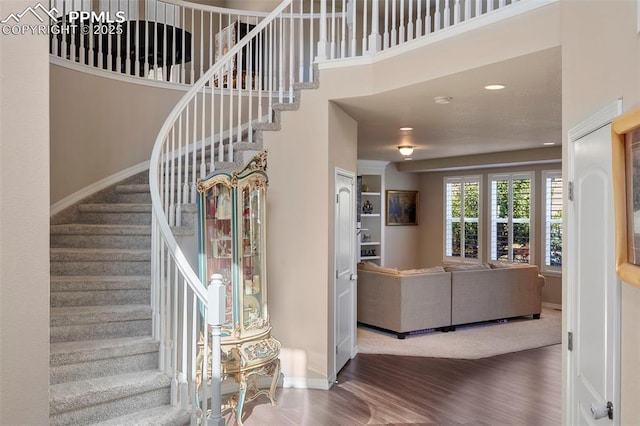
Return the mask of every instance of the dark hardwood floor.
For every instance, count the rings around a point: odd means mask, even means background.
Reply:
[[[477,360],[462,360],[361,354],[347,364],[338,377],[338,383],[328,391],[293,389],[279,389],[277,395],[279,403],[273,408],[263,396],[245,405],[244,425],[463,425],[560,425],[562,421],[561,378],[561,344]],[[227,418],[227,425],[236,424],[232,419]]]

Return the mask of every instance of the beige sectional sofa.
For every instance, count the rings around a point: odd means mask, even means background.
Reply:
[[[540,318],[544,276],[539,275],[537,266],[504,264],[500,263],[455,265],[400,271],[361,262],[358,266],[357,319],[360,323],[395,332],[399,338],[404,338],[411,331],[440,328],[446,331],[454,329],[456,325],[528,315]]]

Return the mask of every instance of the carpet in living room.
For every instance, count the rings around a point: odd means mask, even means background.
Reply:
[[[476,359],[541,347],[561,343],[562,316],[560,310],[543,307],[541,318],[537,320],[525,316],[505,321],[491,321],[461,326],[457,326],[455,332],[444,333],[440,331],[421,332],[409,335],[406,339],[397,339],[396,334],[382,331],[359,325],[357,331],[357,341],[359,353],[398,355],[442,358]]]

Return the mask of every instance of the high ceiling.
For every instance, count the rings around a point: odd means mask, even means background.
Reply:
[[[474,69],[391,91],[370,96],[337,100],[338,104],[358,122],[358,159],[403,161],[395,145],[403,143],[417,146],[411,158],[417,160],[544,147],[543,143],[555,143],[557,147],[562,143],[561,123],[561,57],[559,47]],[[504,90],[488,91],[484,86],[498,83],[506,86]],[[452,97],[450,104],[436,104],[434,97]],[[407,139],[399,129],[407,126],[413,128]]]

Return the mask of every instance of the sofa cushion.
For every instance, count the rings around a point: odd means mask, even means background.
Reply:
[[[445,265],[444,270],[448,272],[457,271],[463,271],[482,270],[491,269],[490,265],[483,263],[474,263],[472,264],[453,264]]]
[[[519,263],[515,263],[496,261],[491,261],[493,262],[489,262],[491,269],[499,269],[517,267],[527,267],[532,266],[528,263],[524,263],[520,262]]]
[[[412,269],[400,271],[400,275],[414,275],[430,273],[440,273],[445,272],[445,271],[444,267],[440,266],[434,266],[432,267],[416,269]]]
[[[390,268],[382,267],[373,263],[367,262],[361,262],[357,264],[358,269],[375,272],[382,273],[390,275],[400,275],[399,271],[395,269]]]

